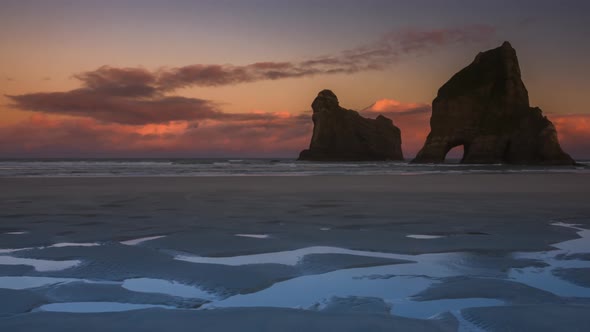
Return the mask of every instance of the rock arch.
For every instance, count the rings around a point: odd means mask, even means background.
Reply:
[[[516,52],[509,43],[505,42],[502,46],[479,54],[471,64],[457,73],[439,89],[438,94],[432,105],[432,114],[430,122],[431,130],[423,147],[412,162],[421,163],[437,163],[444,162],[446,154],[454,146],[462,144],[465,148],[463,163],[503,163],[526,164],[574,164],[573,159],[561,149],[554,125],[543,115],[540,109],[529,105],[528,92],[522,80]]]

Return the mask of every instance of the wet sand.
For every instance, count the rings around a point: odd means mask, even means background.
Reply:
[[[458,327],[496,330],[527,327],[527,319],[494,319],[516,304],[526,317],[552,309],[552,319],[569,319],[578,312],[590,313],[585,247],[571,241],[580,237],[581,230],[590,229],[590,174],[534,174],[380,176],[74,178],[0,178],[0,328],[10,330],[72,331],[101,323],[101,330],[129,331],[143,327],[173,324],[175,330],[207,326],[207,331],[256,330],[340,330],[345,331],[412,330],[455,331]],[[144,309],[121,312],[77,313],[39,311],[44,304],[110,302],[169,307],[173,309]],[[67,279],[59,283],[38,279],[36,287],[23,286],[20,276]],[[131,289],[125,286],[142,278],[154,280]]]

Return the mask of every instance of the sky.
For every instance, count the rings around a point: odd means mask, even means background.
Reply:
[[[575,158],[590,158],[590,111],[585,104],[590,85],[589,1],[537,1],[419,0],[414,1],[348,0],[255,0],[177,1],[131,0],[74,1],[0,0],[0,158],[177,157],[294,157],[309,145],[312,128],[310,104],[321,89],[332,89],[339,98],[341,106],[359,111],[366,116],[387,115],[401,129],[404,154],[409,159],[420,149],[429,131],[430,105],[439,87],[459,70],[469,64],[478,52],[497,47],[507,39],[517,51],[532,106],[540,107],[557,128],[562,147]]]

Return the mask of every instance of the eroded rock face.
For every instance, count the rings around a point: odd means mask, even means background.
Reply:
[[[401,132],[390,119],[380,115],[375,119],[364,118],[358,112],[340,107],[336,96],[331,90],[322,90],[312,103],[314,128],[310,148],[300,153],[299,160],[320,161],[362,161],[385,160],[403,160],[403,155],[401,149]]]
[[[543,114],[539,108],[530,107],[527,89],[521,79],[521,74],[516,52],[509,43],[505,42],[501,47],[478,54],[471,64],[457,73],[439,89],[438,94],[432,103],[431,129],[424,146],[413,161],[420,163],[438,163],[443,162],[447,153],[454,147],[464,145],[463,163],[557,164],[574,164],[572,158],[562,150],[559,144],[555,127]]]

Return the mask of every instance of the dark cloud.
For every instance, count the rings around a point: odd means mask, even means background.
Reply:
[[[178,120],[195,120],[211,118],[219,118],[227,115],[217,109],[216,105],[209,101],[195,98],[176,97],[164,97],[147,99],[137,98],[130,98],[108,95],[103,92],[90,89],[78,89],[66,92],[39,93],[11,96],[7,96],[20,109],[51,114],[60,114],[64,115],[88,117],[107,122],[136,125],[155,123],[165,123]]]
[[[103,66],[93,71],[84,72],[73,76],[83,83],[84,87],[97,93],[102,94],[115,96],[138,97],[154,96],[158,93],[158,89],[154,86],[156,79],[155,75],[147,70],[139,68],[116,68],[107,66]]]
[[[284,62],[262,62],[244,66],[222,65],[205,65],[199,64],[180,67],[158,72],[154,74],[157,79],[157,88],[162,91],[169,91],[188,86],[220,86],[266,80],[274,80],[307,76],[322,73],[318,69],[310,68],[296,64]]]
[[[267,80],[275,80],[327,74],[349,74],[364,71],[381,69],[394,63],[405,55],[426,53],[448,45],[478,42],[489,40],[495,33],[495,28],[484,25],[473,25],[456,28],[428,30],[410,29],[388,34],[375,43],[343,51],[337,54],[313,58],[297,62],[259,62],[241,66],[214,64],[196,64],[174,68],[168,68],[151,71],[141,68],[120,68],[104,66],[92,71],[85,72],[75,75],[86,88],[105,94],[121,96],[152,96],[190,86],[219,86]]]
[[[364,71],[381,69],[397,61],[404,55],[419,55],[450,44],[476,42],[486,40],[493,36],[495,30],[488,26],[479,25],[451,29],[427,30],[410,29],[386,35],[376,43],[344,51],[334,55],[319,57],[297,62],[259,62],[242,66],[213,64],[213,65],[196,64],[177,68],[164,68],[154,71],[141,68],[119,68],[107,66],[74,75],[82,84],[81,88],[65,92],[36,93],[7,96],[12,102],[15,108],[31,111],[93,118],[105,122],[137,125],[184,120],[189,121],[211,119],[224,119],[236,121],[245,121],[263,119],[269,115],[252,113],[244,114],[231,114],[220,111],[215,103],[203,99],[168,96],[176,89],[193,86],[220,86],[259,81],[343,73],[349,74]]]
[[[11,96],[7,96],[20,109],[48,114],[57,114],[92,118],[105,122],[131,125],[162,124],[174,121],[219,120],[237,121],[272,120],[278,117],[272,113],[227,113],[219,110],[216,104],[210,101],[201,99],[176,96],[166,96],[155,98],[131,98],[107,95],[90,89],[79,89],[66,92],[39,93]]]
[[[227,85],[265,80],[274,80],[326,74],[350,74],[363,71],[382,69],[396,62],[404,55],[425,53],[444,46],[454,44],[461,44],[485,41],[493,37],[495,33],[495,28],[484,25],[476,25],[457,28],[430,30],[409,29],[399,32],[388,34],[373,44],[343,51],[338,54],[314,58],[298,62],[262,62],[243,66],[223,65],[207,65],[199,64],[159,71],[153,73],[153,80],[158,90],[168,91],[183,87],[194,86],[214,86]]]

